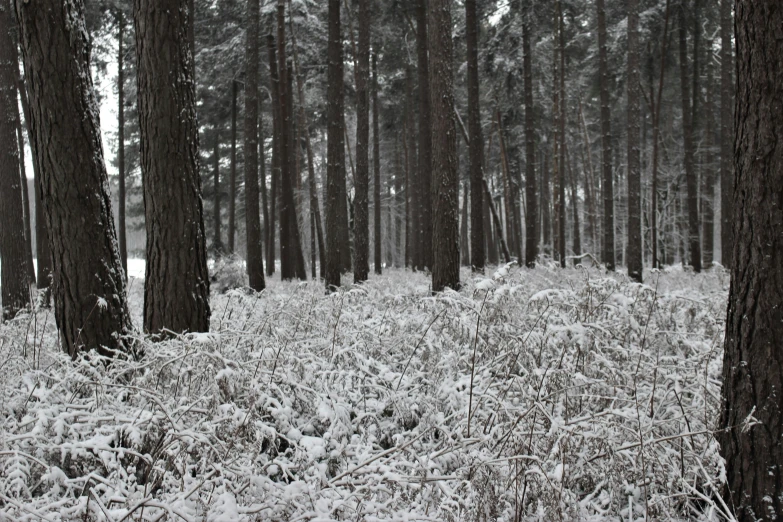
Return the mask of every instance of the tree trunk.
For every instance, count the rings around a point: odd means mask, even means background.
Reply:
[[[559,119],[559,135],[558,186],[558,249],[561,269],[566,267],[566,203],[565,199],[566,175],[566,137],[565,133],[567,114],[567,104],[565,86],[565,43],[563,13],[561,0],[557,0],[559,45],[558,53],[559,59]]]
[[[726,497],[739,522],[777,520],[783,512],[783,475],[779,471],[783,463],[783,403],[778,395],[783,387],[783,306],[783,155],[778,136],[781,125],[780,108],[783,104],[783,71],[779,65],[783,59],[783,44],[780,37],[783,15],[777,0],[738,0],[736,4],[737,79],[734,212],[731,217],[735,241],[732,262],[732,276],[726,329],[723,375],[721,430],[716,433],[726,464]]]
[[[543,247],[544,253],[551,253],[551,233],[552,229],[551,224],[551,194],[550,171],[548,162],[549,156],[547,151],[544,155],[544,159],[542,173],[542,187],[540,194],[542,212],[541,225],[543,230],[542,234],[543,240]]]
[[[469,215],[470,183],[463,183],[462,198],[462,209],[460,231],[460,244],[461,260],[462,266],[472,267],[470,260],[471,257],[469,231],[470,225]]]
[[[236,211],[236,187],[237,183],[236,178],[237,148],[237,112],[238,82],[232,79],[231,118],[231,142],[230,165],[228,219],[228,226],[227,251],[232,256],[235,252]]]
[[[271,182],[269,200],[269,221],[267,227],[268,237],[266,275],[271,276],[275,271],[275,238],[277,211],[279,195],[280,165],[280,133],[281,119],[279,107],[279,98],[280,80],[278,70],[276,47],[274,37],[270,32],[267,36],[267,43],[269,62],[270,91],[273,122],[273,145]]]
[[[524,88],[525,118],[525,149],[526,163],[525,170],[526,192],[526,235],[525,264],[530,268],[534,267],[538,254],[538,243],[539,245],[537,190],[535,163],[535,110],[533,96],[531,37],[530,13],[526,11],[522,29]]]
[[[418,206],[417,193],[419,184],[412,182],[416,178],[415,171],[418,162],[416,126],[412,69],[409,64],[406,68],[406,117],[405,138],[404,142],[406,158],[405,165],[405,206],[406,218],[405,227],[406,231],[405,238],[405,267],[413,267],[417,236],[415,223],[417,218],[416,210]]]
[[[428,0],[429,50],[430,55],[429,80],[431,86],[432,104],[431,136],[433,173],[432,180],[432,284],[432,292],[440,292],[448,288],[458,290],[460,286],[459,229],[459,181],[457,159],[457,141],[454,111],[452,22],[450,0]]]
[[[340,185],[345,186],[344,124],[343,115],[344,109],[343,86],[343,57],[340,15],[340,0],[328,0],[328,42],[327,97],[326,119],[328,127],[327,132],[327,195],[325,204],[326,222],[326,258],[325,281],[327,290],[334,290],[341,285],[341,250],[340,231],[341,223],[340,200],[342,196]]]
[[[580,221],[580,217],[577,192],[577,178],[575,166],[571,159],[570,154],[568,154],[567,162],[569,173],[569,179],[571,190],[571,195],[573,222],[572,221],[573,233],[573,252],[576,257],[573,260],[575,265],[581,261],[580,255],[583,253],[581,238]]]
[[[258,101],[258,140],[259,176],[261,199],[263,218],[262,236],[263,248],[268,248],[269,244],[270,224],[269,201],[266,182],[265,139],[263,128],[263,117],[262,98],[260,89],[259,88]],[[268,266],[265,273],[269,273]],[[269,256],[267,251],[267,261]]]
[[[30,297],[28,280],[27,253],[30,247],[29,238],[25,237],[22,184],[20,173],[20,161],[19,142],[17,136],[18,112],[16,100],[16,81],[17,67],[16,52],[11,32],[13,28],[13,16],[7,5],[0,8],[0,225],[0,259],[2,263],[0,270],[0,285],[2,289],[2,306],[0,320],[13,318],[18,312],[30,303]]]
[[[661,57],[659,82],[656,101],[655,97],[656,93],[651,90],[651,99],[654,105],[652,118],[653,132],[652,172],[651,203],[651,232],[652,254],[652,268],[660,268],[660,262],[658,252],[658,214],[659,210],[658,195],[658,166],[659,150],[660,116],[665,75],[667,49],[669,38],[669,13],[670,1],[666,0],[665,18],[662,42],[661,43]]]
[[[628,41],[627,76],[627,175],[628,209],[626,262],[629,276],[632,280],[641,283],[643,278],[643,256],[641,226],[641,167],[640,144],[640,121],[641,117],[640,96],[639,37],[639,11],[638,0],[628,0],[627,8],[628,12],[627,37]]]
[[[31,227],[31,220],[27,177],[24,156],[24,139],[22,130],[21,119],[17,103],[16,112],[14,115],[14,123],[18,145],[19,162],[18,161],[22,200],[25,247],[24,245],[26,270],[29,284],[36,285],[36,277],[35,268],[33,262]],[[14,82],[13,89],[16,94],[16,83]],[[16,46],[12,45],[12,49],[16,50]]]
[[[685,16],[685,9],[682,4],[680,8],[679,31],[679,49],[681,88],[681,99],[683,119],[684,162],[687,192],[688,240],[690,255],[690,263],[695,273],[701,272],[701,258],[698,201],[698,178],[695,170],[694,159],[693,129],[688,75],[687,44],[687,30]]]
[[[124,86],[124,58],[125,18],[120,9],[117,13],[118,33],[118,52],[117,56],[118,66],[118,77],[117,81],[118,95],[118,187],[118,233],[120,257],[126,280],[128,276],[127,261],[126,214],[126,176],[125,153],[125,120],[124,107],[125,103]]]
[[[369,94],[370,72],[370,13],[369,0],[359,0],[359,8],[358,23],[359,29],[356,77],[356,168],[354,206],[354,254],[355,258],[354,267],[354,283],[361,283],[369,279],[369,158],[370,112]]]
[[[378,276],[382,274],[382,236],[381,232],[382,228],[381,218],[382,214],[381,191],[380,150],[380,132],[378,86],[377,55],[373,52],[372,59],[372,101],[373,123],[373,160],[374,182],[374,258],[375,272]]]
[[[478,62],[478,26],[476,0],[465,0],[466,22],[467,68],[468,114],[468,124],[470,139],[468,146],[470,182],[470,248],[470,256],[472,271],[483,274],[485,262],[485,239],[483,223],[484,203],[483,174],[482,170],[484,161],[483,156],[484,141],[482,132],[480,106],[480,92]]]
[[[414,254],[414,269],[419,270],[431,269],[433,260],[432,219],[433,204],[432,197],[432,175],[433,171],[431,119],[429,62],[428,53],[428,26],[427,5],[429,0],[417,0],[416,7],[417,49],[417,68],[419,84],[419,97],[418,158],[417,185],[417,213],[418,219],[413,222],[417,228],[416,235],[417,243]]]
[[[614,204],[614,188],[612,162],[611,107],[609,70],[608,62],[606,20],[604,0],[596,0],[597,16],[597,25],[599,53],[599,73],[601,116],[603,190],[604,212],[604,220],[603,224],[604,240],[602,252],[602,260],[608,270],[615,270]]]
[[[198,159],[198,131],[192,57],[187,36],[188,24],[186,0],[134,0],[134,13],[138,67],[139,119],[141,135],[141,162],[144,184],[145,219],[147,236],[144,317],[144,328],[147,333],[165,336],[169,333],[202,332],[209,330],[209,284]]]
[[[250,288],[256,291],[262,291],[265,287],[259,201],[258,174],[258,121],[259,107],[258,98],[259,76],[259,48],[260,14],[259,0],[247,0],[247,19],[245,61],[245,79],[244,148],[246,249],[246,267]]]
[[[297,210],[298,192],[301,188],[300,163],[300,149],[297,145],[297,129],[295,124],[293,92],[293,68],[291,63],[287,61],[287,72],[286,76],[288,100],[288,114],[287,118],[289,137],[289,167],[291,174],[291,205],[289,211],[291,215],[290,222],[292,228],[290,233],[292,252],[295,263],[296,278],[302,281],[306,281],[306,267],[303,253],[300,230],[299,216]],[[280,1],[284,6],[284,0]],[[294,190],[298,191],[295,195]]]
[[[213,174],[214,188],[214,196],[213,219],[214,224],[213,247],[216,257],[221,256],[223,249],[221,234],[221,210],[220,201],[221,197],[220,180],[220,163],[219,148],[220,144],[218,127],[216,126],[214,130]]]
[[[706,119],[704,128],[705,136],[705,148],[704,155],[702,204],[702,224],[703,258],[704,268],[711,268],[714,259],[714,211],[715,189],[715,171],[713,162],[714,154],[714,130],[715,126],[714,115],[714,94],[712,57],[712,42],[708,42],[708,49],[710,49],[706,63],[707,73],[707,94],[705,106]]]
[[[732,36],[733,32],[731,0],[720,0],[720,26],[721,44],[720,59],[721,63],[720,142],[721,232],[721,263],[730,269],[733,249],[733,225],[732,221],[734,192],[733,183],[733,130],[731,125],[734,109],[732,98],[732,71],[735,65],[732,53]]]
[[[29,89],[29,124],[32,148],[41,176],[37,189],[44,203],[53,263],[53,290],[56,320],[63,349],[73,357],[82,350],[96,349],[102,355],[111,356],[125,345],[124,337],[132,328],[127,306],[125,284],[117,244],[101,142],[97,103],[90,71],[87,33],[71,31],[73,24],[82,27],[84,22],[84,6],[82,0],[71,0],[67,2],[33,3],[15,0],[14,5],[20,28],[20,37]],[[18,170],[14,166],[14,177],[18,180]],[[2,58],[2,63],[9,64],[8,58]],[[4,39],[9,32],[1,30]],[[10,11],[2,10],[6,14],[10,19]]]

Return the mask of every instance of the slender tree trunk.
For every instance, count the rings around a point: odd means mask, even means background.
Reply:
[[[247,0],[247,9],[246,45],[245,52],[245,79],[244,100],[245,104],[244,121],[244,157],[245,191],[246,249],[246,267],[250,288],[256,291],[262,291],[265,287],[259,201],[258,174],[258,130],[259,108],[258,98],[259,80],[259,59],[260,8],[258,0]]]
[[[374,182],[374,258],[375,272],[378,276],[382,274],[382,236],[381,232],[382,228],[381,218],[382,214],[381,193],[380,147],[380,133],[379,110],[378,87],[377,56],[374,52],[372,58],[372,101],[373,123],[373,160]]]
[[[340,185],[345,186],[344,124],[343,113],[344,109],[343,86],[343,57],[340,15],[340,0],[328,0],[328,40],[327,99],[326,118],[328,127],[327,144],[327,178],[326,217],[326,259],[325,282],[327,290],[338,288],[341,283],[341,250],[340,231],[341,221],[340,200],[342,196]]]
[[[721,63],[720,142],[721,232],[721,263],[727,267],[731,267],[733,247],[733,225],[732,221],[734,193],[733,160],[733,146],[734,136],[731,124],[734,111],[732,96],[732,71],[735,65],[732,49],[732,33],[733,33],[731,0],[720,0],[720,26],[721,44],[720,59]]]
[[[782,117],[778,108],[783,106],[783,42],[780,37],[780,29],[783,25],[783,13],[777,0],[737,0],[736,5],[737,79],[734,213],[731,218],[735,242],[731,264],[732,273],[724,350],[721,429],[716,433],[726,468],[726,498],[739,522],[778,520],[783,512],[783,475],[779,471],[783,465],[783,405],[778,392],[783,388],[783,306],[783,154],[778,137]]]
[[[268,231],[267,262],[266,270],[267,277],[275,273],[275,236],[279,194],[281,157],[280,150],[280,135],[281,119],[279,107],[279,98],[280,80],[278,70],[276,47],[273,34],[269,33],[267,39],[268,55],[269,59],[271,103],[273,120],[273,143],[272,166],[272,175],[269,199],[270,203]]]
[[[653,268],[660,268],[660,261],[658,253],[658,214],[659,210],[658,195],[658,170],[659,150],[660,116],[666,67],[666,59],[669,36],[669,30],[668,32],[670,13],[670,1],[666,0],[665,17],[663,36],[661,44],[661,57],[659,77],[659,82],[657,94],[657,100],[655,100],[656,92],[651,92],[651,99],[654,103],[652,120],[653,130],[652,174],[651,221],[652,263]]]
[[[530,268],[534,267],[538,254],[539,237],[538,224],[537,183],[535,165],[535,110],[533,96],[533,89],[530,12],[525,12],[522,31],[525,116],[525,149],[526,165],[525,170],[526,192],[526,235],[525,264]]]
[[[356,167],[354,207],[354,254],[355,258],[354,267],[354,283],[361,283],[369,279],[369,153],[370,119],[369,87],[370,79],[370,15],[369,0],[359,0],[359,13],[358,20],[359,30],[356,78],[356,115],[357,119],[356,134]]]
[[[214,192],[213,223],[214,221],[213,248],[217,258],[222,254],[223,248],[221,236],[221,202],[220,173],[220,162],[219,149],[220,143],[218,126],[214,130],[213,172]]]
[[[597,212],[595,196],[595,178],[594,169],[592,161],[591,142],[583,110],[581,97],[579,100],[579,122],[582,128],[584,141],[584,156],[583,160],[587,165],[587,175],[584,179],[584,188],[586,200],[587,212],[587,217],[589,225],[590,247],[595,250],[598,241],[597,228]]]
[[[463,183],[462,196],[462,209],[460,231],[460,244],[461,260],[462,266],[471,267],[470,258],[471,253],[470,248],[469,230],[470,226],[469,213],[469,201],[470,183]]]
[[[566,268],[566,203],[565,199],[566,175],[566,137],[565,133],[567,114],[567,104],[565,86],[565,41],[562,2],[557,0],[558,18],[559,48],[559,94],[559,134],[558,187],[558,248],[561,268]]]
[[[238,82],[233,79],[232,84],[231,113],[231,144],[230,163],[228,219],[228,240],[227,251],[231,256],[235,253],[236,210],[236,187],[237,183],[236,178],[237,154],[237,110]]]
[[[705,134],[705,144],[703,174],[702,221],[703,261],[705,268],[711,268],[714,258],[714,211],[715,189],[715,173],[713,161],[714,155],[714,130],[715,126],[714,115],[714,97],[713,72],[711,56],[712,42],[708,42],[710,51],[706,64],[707,72],[707,95],[705,107],[706,118],[704,130]]]
[[[471,222],[470,231],[470,258],[473,272],[483,273],[485,262],[485,240],[483,223],[484,205],[483,174],[482,170],[484,161],[483,154],[484,143],[481,123],[478,60],[478,26],[476,0],[465,0],[466,22],[467,68],[468,114],[468,123],[470,139],[468,144],[470,183],[470,218]]]
[[[405,179],[406,213],[405,263],[406,267],[414,267],[414,258],[417,241],[417,229],[415,225],[417,221],[418,197],[418,184],[413,181],[416,177],[416,166],[418,162],[416,124],[414,102],[413,77],[412,69],[409,64],[406,68],[406,125],[405,134],[406,170]]]
[[[209,284],[198,159],[198,132],[192,55],[187,38],[188,24],[186,0],[134,0],[134,17],[138,62],[139,119],[141,135],[141,163],[144,182],[144,196],[147,239],[144,317],[144,330],[152,334],[165,336],[170,333],[203,332],[209,329]]]
[[[297,202],[300,198],[298,193],[301,189],[300,160],[301,149],[297,145],[297,132],[295,123],[293,91],[293,68],[290,60],[287,64],[287,72],[286,77],[288,98],[289,102],[287,106],[288,112],[287,118],[289,137],[289,163],[292,176],[291,183],[292,187],[290,201],[290,224],[292,228],[290,232],[292,254],[295,265],[296,278],[305,282],[307,278],[306,268],[301,238],[299,216],[297,209]],[[283,7],[286,0],[280,0]],[[297,193],[293,194],[295,189]]]
[[[269,211],[269,199],[267,191],[266,178],[266,170],[265,137],[263,129],[263,107],[262,103],[263,97],[259,87],[258,100],[258,137],[259,179],[263,219],[262,236],[263,248],[268,248],[270,229],[269,222],[270,218]],[[268,274],[268,266],[264,272]],[[267,261],[269,256],[267,251]]]
[[[550,253],[551,245],[552,228],[551,223],[551,194],[550,171],[548,162],[549,156],[548,152],[544,154],[544,162],[542,172],[542,189],[540,193],[542,213],[541,225],[543,230],[543,248],[545,253]]]
[[[120,257],[125,276],[128,277],[127,258],[126,213],[126,176],[125,153],[125,105],[124,84],[125,80],[124,73],[124,59],[125,17],[120,9],[117,13],[118,33],[118,52],[117,56],[118,74],[117,82],[118,94],[118,207],[118,233]]]
[[[433,204],[432,197],[432,175],[433,171],[430,92],[430,83],[428,48],[428,26],[427,5],[430,0],[416,0],[417,56],[417,68],[419,84],[419,108],[418,147],[417,196],[417,214],[418,218],[415,222],[417,243],[414,255],[414,269],[423,270],[431,269],[433,260],[432,219]]]
[[[688,75],[687,42],[687,29],[685,17],[685,7],[680,5],[679,50],[681,85],[681,97],[683,117],[684,153],[684,161],[687,192],[688,240],[690,255],[690,263],[696,273],[701,272],[701,258],[698,201],[698,179],[695,169],[694,158],[693,130]]]
[[[639,11],[638,0],[628,0],[628,14],[627,35],[628,43],[627,76],[627,172],[628,206],[627,239],[626,262],[629,276],[632,280],[641,283],[643,276],[643,254],[641,230],[641,166],[640,143],[640,121],[641,117],[640,96],[639,37],[638,27],[639,23]]]
[[[582,246],[580,224],[578,199],[577,190],[578,185],[577,180],[576,169],[570,157],[569,153],[568,162],[569,178],[571,189],[572,213],[573,217],[573,251],[575,256],[580,256],[583,250]],[[574,260],[575,265],[579,263],[580,259],[581,258],[575,257]]]
[[[608,270],[615,270],[614,204],[614,186],[612,161],[611,107],[609,69],[608,62],[606,20],[604,0],[596,0],[597,16],[599,56],[599,73],[601,116],[602,148],[602,157],[604,217],[603,227],[604,237],[602,253],[602,260]]]
[[[403,162],[405,161],[399,146],[399,138],[395,138],[395,149],[396,165],[394,177],[394,211],[393,215],[394,223],[394,251],[393,260],[394,266],[398,268],[404,265],[403,230],[405,220],[400,216],[405,207],[404,180],[404,176],[405,167]],[[403,133],[402,140],[405,141],[405,133],[403,127]],[[403,255],[403,262],[400,264],[400,256]],[[392,206],[390,200],[390,207]]]
[[[89,43],[85,32],[72,32],[71,27],[84,25],[84,6],[81,0],[45,3],[33,3],[15,0],[13,5],[20,25],[20,37],[30,98],[28,122],[32,149],[41,177],[38,188],[43,200],[52,249],[55,316],[63,349],[73,357],[83,350],[96,349],[102,355],[111,356],[125,345],[124,337],[132,328],[126,300],[125,283],[118,251],[100,135],[97,105],[88,58]],[[7,39],[11,13],[4,8],[0,13],[7,21],[0,33]],[[4,56],[0,62],[14,68],[7,72],[12,83],[17,65]],[[15,142],[12,134],[1,143]],[[14,179],[19,180],[17,166],[13,169]],[[12,45],[7,42],[1,48],[10,49]],[[73,138],[63,142],[63,135]]]

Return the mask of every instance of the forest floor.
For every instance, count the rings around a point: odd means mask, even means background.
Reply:
[[[361,286],[326,295],[320,283],[280,283],[275,276],[261,295],[227,287],[243,278],[235,265],[221,265],[212,286],[212,333],[187,335],[154,345],[140,336],[134,340],[142,356],[109,364],[92,355],[73,362],[59,351],[52,311],[43,308],[0,327],[0,521],[50,520],[320,521],[343,520],[387,521],[648,520],[725,520],[729,511],[718,495],[725,474],[713,433],[719,419],[722,345],[729,274],[719,267],[697,276],[677,268],[648,274],[645,286],[596,268],[502,267],[476,279],[463,270],[464,289],[432,297],[427,276],[393,269]],[[142,279],[132,278],[129,292],[134,325],[141,326]]]

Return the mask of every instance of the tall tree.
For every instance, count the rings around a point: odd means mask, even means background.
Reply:
[[[373,124],[373,161],[374,183],[374,269],[376,274],[381,275],[382,271],[382,255],[381,240],[382,242],[381,225],[381,180],[380,157],[380,136],[379,109],[377,55],[373,53],[372,58],[372,102]]]
[[[533,87],[530,14],[529,9],[523,14],[522,35],[524,87],[525,121],[525,143],[526,221],[526,234],[525,265],[531,268],[534,266],[538,253],[539,236],[536,171],[535,166],[535,110],[533,96]]]
[[[116,15],[118,30],[118,42],[117,65],[118,69],[117,86],[118,98],[117,102],[118,112],[118,136],[117,140],[118,170],[118,233],[120,257],[126,279],[128,275],[127,262],[126,211],[126,172],[125,149],[125,91],[124,86],[125,80],[124,71],[125,67],[124,62],[125,17],[122,9],[118,9]]]
[[[432,292],[439,292],[448,287],[456,290],[460,288],[459,269],[460,265],[459,250],[459,200],[456,127],[454,111],[454,90],[452,24],[450,0],[429,0],[428,22],[429,28],[428,44],[430,56],[429,78],[432,98],[432,120],[431,133],[433,177],[432,190],[433,214],[432,239]]]
[[[342,194],[339,185],[345,185],[344,126],[343,113],[344,109],[343,86],[343,56],[340,11],[340,0],[328,0],[328,40],[327,99],[326,118],[328,127],[327,132],[327,175],[326,216],[326,258],[325,283],[328,290],[334,289],[340,286],[341,272],[341,244],[339,231],[341,224],[340,199]]]
[[[221,198],[220,175],[220,140],[219,129],[216,125],[214,132],[213,171],[214,196],[213,217],[214,232],[213,247],[216,256],[221,256],[223,249],[221,234]]]
[[[246,266],[250,288],[256,291],[265,289],[259,199],[258,176],[258,123],[259,53],[260,11],[259,0],[247,0],[245,64],[244,158],[245,190],[246,246]]]
[[[354,200],[354,282],[359,283],[366,281],[369,276],[369,151],[370,111],[369,96],[370,64],[370,0],[358,0],[359,8],[358,23],[359,29],[356,77],[356,176],[354,182],[355,193]]]
[[[237,103],[239,83],[233,79],[231,93],[231,142],[230,163],[229,184],[228,221],[227,244],[227,250],[229,254],[233,254],[235,250],[236,214],[236,201],[237,181],[236,177],[237,155]]]
[[[559,110],[558,121],[558,171],[558,250],[561,269],[566,267],[566,203],[565,199],[566,175],[566,134],[567,104],[565,86],[565,47],[564,20],[561,0],[557,0],[558,49],[559,64],[558,68],[559,72],[557,89],[559,93],[559,102],[557,106]]]
[[[209,284],[198,159],[198,132],[192,54],[188,37],[189,24],[187,0],[134,0],[134,19],[138,65],[139,120],[141,133],[141,162],[143,178],[147,245],[144,311],[144,330],[154,335],[208,331],[210,314],[209,298]]]
[[[726,329],[723,374],[721,430],[717,432],[722,455],[725,459],[727,504],[733,506],[738,522],[777,520],[783,512],[783,475],[779,471],[783,465],[783,403],[780,399],[780,391],[783,387],[783,306],[783,151],[778,136],[783,120],[780,108],[783,104],[783,44],[779,31],[783,24],[783,13],[777,0],[737,0],[736,5],[737,79],[734,205],[732,219],[734,237],[731,284]]]
[[[721,261],[724,266],[731,267],[733,243],[733,225],[732,221],[733,207],[733,130],[731,126],[733,112],[732,91],[732,71],[734,67],[732,48],[732,0],[720,0],[720,30],[721,42],[720,59],[721,67],[720,78],[720,176],[721,198],[720,206],[721,210]]]
[[[271,105],[273,123],[272,140],[272,150],[271,181],[269,199],[269,221],[267,225],[267,256],[266,275],[271,276],[275,270],[275,235],[278,201],[279,197],[280,163],[280,132],[281,120],[278,101],[279,97],[280,80],[278,70],[276,47],[273,34],[270,32],[267,36],[267,45],[269,64],[269,70]]]
[[[99,353],[110,356],[125,345],[124,337],[132,328],[126,300],[125,284],[117,244],[102,148],[96,98],[90,70],[88,37],[85,31],[72,31],[73,26],[81,27],[85,21],[83,0],[54,1],[45,3],[14,0],[14,7],[20,26],[20,38],[30,99],[29,108],[32,150],[38,164],[41,176],[38,187],[45,211],[53,264],[53,290],[56,319],[63,349],[74,358],[80,350],[97,349]]]
[[[416,210],[417,219],[414,220],[416,244],[414,252],[414,269],[420,270],[431,269],[433,257],[432,226],[432,146],[431,141],[430,86],[428,38],[428,23],[427,8],[428,0],[418,0],[416,4],[417,54],[417,66],[419,90],[418,97],[418,115],[419,119],[418,136],[418,168],[416,174],[417,187]]]
[[[483,165],[483,153],[484,143],[482,131],[480,105],[480,92],[478,62],[478,21],[476,0],[465,0],[466,39],[467,51],[468,128],[470,140],[468,146],[470,177],[470,255],[472,270],[476,272],[484,272],[485,254],[484,247],[485,241],[483,221],[484,211]]]
[[[26,243],[23,217],[22,180],[20,176],[20,156],[17,135],[18,110],[16,99],[16,77],[17,71],[16,50],[11,33],[13,29],[13,15],[7,3],[0,5],[0,259],[2,263],[0,270],[0,286],[2,286],[2,306],[0,318],[12,318],[21,309],[28,305],[30,301],[26,259],[26,251],[29,247],[29,238]]]
[[[701,257],[698,203],[698,178],[695,167],[694,160],[695,150],[693,140],[693,132],[688,65],[686,11],[685,13],[685,0],[682,0],[679,13],[679,50],[683,131],[684,153],[684,162],[687,192],[688,242],[690,257],[690,263],[696,273],[701,272]]]
[[[612,162],[611,107],[609,69],[608,62],[606,17],[604,0],[596,0],[598,45],[599,49],[599,74],[601,114],[602,164],[602,185],[604,208],[602,260],[608,270],[614,270],[615,266],[614,201],[614,184]]]
[[[627,239],[626,261],[629,277],[635,281],[642,283],[643,273],[643,256],[641,226],[641,170],[640,125],[641,112],[640,101],[640,87],[641,83],[639,64],[639,11],[638,0],[628,0],[627,5],[628,14],[627,33],[628,46],[627,69],[627,178],[628,200]]]

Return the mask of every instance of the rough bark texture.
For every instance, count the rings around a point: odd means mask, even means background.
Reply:
[[[2,263],[0,270],[0,285],[2,289],[2,319],[14,317],[18,311],[30,303],[26,256],[30,241],[25,239],[22,187],[22,181],[20,175],[20,157],[17,134],[18,110],[16,100],[16,83],[17,67],[15,47],[11,33],[13,29],[13,16],[9,4],[0,5],[0,259]]]
[[[265,287],[259,200],[258,175],[258,126],[259,44],[260,19],[259,0],[247,0],[247,20],[245,59],[245,78],[244,147],[246,246],[246,267],[250,288],[256,291],[262,291]]]
[[[355,193],[354,200],[354,283],[360,283],[366,281],[369,276],[369,147],[370,125],[369,83],[370,77],[370,17],[369,0],[358,0],[359,8],[358,23],[359,29],[356,77],[356,176],[354,182]]]
[[[381,275],[382,271],[382,231],[381,215],[382,211],[381,196],[380,142],[379,102],[378,95],[378,86],[377,55],[373,52],[372,59],[372,102],[373,124],[373,148],[374,198],[374,270],[376,274]]]
[[[733,207],[733,142],[734,138],[732,124],[734,105],[732,99],[732,72],[735,65],[732,50],[732,0],[720,0],[720,28],[721,46],[720,57],[721,63],[720,112],[720,163],[721,209],[721,261],[724,266],[730,267],[733,253],[733,225],[732,221]]]
[[[468,146],[470,182],[470,255],[472,270],[476,272],[483,272],[485,263],[485,240],[483,222],[484,207],[483,172],[483,153],[484,143],[481,122],[478,59],[478,25],[476,0],[465,0],[467,61],[468,119],[468,128],[470,139]]]
[[[210,314],[209,301],[209,284],[198,159],[198,127],[196,119],[192,56],[188,38],[188,17],[187,0],[134,0],[134,18],[138,64],[139,117],[141,136],[141,165],[143,176],[146,231],[146,267],[144,313],[144,330],[155,335],[175,333],[208,331]]]
[[[126,219],[126,176],[125,153],[125,120],[124,107],[125,103],[124,86],[125,79],[124,74],[124,58],[125,18],[120,10],[117,14],[118,32],[118,52],[117,56],[118,76],[117,82],[118,94],[118,150],[117,154],[118,168],[118,233],[120,257],[123,269],[127,279],[127,258]]]
[[[732,262],[732,278],[727,319],[723,371],[723,409],[721,424],[725,431],[718,432],[721,452],[726,461],[727,500],[740,522],[780,520],[783,510],[783,402],[780,397],[783,386],[783,239],[783,145],[779,138],[783,100],[783,10],[777,0],[738,0],[736,4],[737,80],[734,211],[732,219],[735,240]]]
[[[454,114],[452,25],[451,20],[450,0],[429,0],[428,12],[430,65],[430,80],[432,99],[432,180],[432,249],[433,253],[432,274],[432,292],[440,292],[447,288],[460,289],[459,272],[460,263],[459,252],[459,200],[456,124]]]
[[[525,153],[526,163],[525,167],[526,197],[526,234],[525,265],[532,268],[535,264],[538,253],[539,238],[537,192],[537,183],[535,165],[535,110],[533,98],[532,71],[531,32],[529,13],[524,14],[522,42],[523,49],[524,98],[525,108]]]
[[[418,136],[418,169],[416,173],[417,208],[416,213],[417,219],[414,220],[416,244],[413,263],[414,269],[421,270],[431,269],[433,258],[432,223],[432,176],[433,168],[431,134],[430,82],[428,48],[428,22],[427,5],[429,0],[418,0],[416,4],[417,54],[417,68],[419,85],[418,114],[419,119]]]
[[[341,195],[340,185],[345,185],[344,126],[343,113],[344,109],[343,88],[343,58],[340,13],[340,0],[329,0],[328,9],[328,42],[327,99],[326,118],[328,127],[327,132],[327,171],[326,220],[326,258],[325,283],[328,290],[338,288],[341,283],[340,199]]]
[[[612,163],[611,108],[611,103],[609,87],[609,77],[607,44],[606,23],[604,0],[596,0],[598,44],[599,50],[599,74],[601,113],[602,156],[602,184],[604,208],[602,260],[608,270],[614,270],[615,266],[614,209],[614,185]]]
[[[231,141],[230,164],[229,185],[228,220],[227,245],[227,252],[232,255],[235,251],[236,211],[236,187],[237,183],[236,178],[237,150],[237,111],[238,81],[232,81],[231,116],[231,133],[230,137]]]
[[[629,276],[633,280],[641,283],[643,276],[643,257],[641,227],[641,165],[640,142],[640,120],[641,116],[640,97],[639,42],[639,11],[638,0],[628,0],[627,6],[628,12],[627,37],[628,41],[627,76],[627,174],[628,208],[626,262]]]
[[[56,319],[63,349],[74,357],[81,350],[96,349],[105,356],[124,346],[123,336],[132,329],[126,301],[125,284],[117,244],[101,142],[97,105],[89,64],[89,44],[84,29],[84,6],[81,0],[40,3],[19,1],[13,2],[20,25],[20,37],[29,92],[29,124],[33,154],[39,166],[40,179],[37,189],[44,204],[53,264],[53,290]]]

